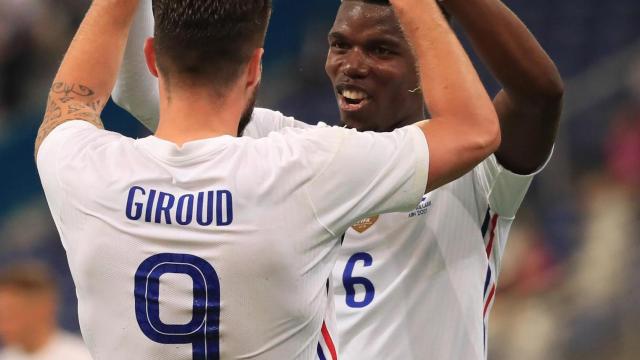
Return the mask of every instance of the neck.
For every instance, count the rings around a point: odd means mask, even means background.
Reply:
[[[424,110],[419,112],[418,112],[401,120],[395,128],[399,128],[414,124],[415,123],[425,120],[426,116]]]
[[[191,88],[187,90],[172,87],[169,94],[164,86],[160,87],[160,118],[158,128],[155,135],[159,138],[172,142],[180,146],[187,142],[226,135],[237,136],[239,121],[243,111],[242,102],[233,99],[238,99],[240,94],[231,89],[225,99],[219,97],[209,89]]]
[[[387,129],[384,131],[392,131],[396,129],[400,128],[425,120],[426,116],[426,109],[422,108],[421,110],[413,112],[411,115],[398,119],[398,121],[394,123]]]

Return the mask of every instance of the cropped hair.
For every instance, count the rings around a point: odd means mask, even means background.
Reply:
[[[266,32],[272,8],[271,0],[152,0],[155,21],[154,36],[154,44],[159,71],[171,81],[173,77],[192,83],[206,82],[216,88],[223,89],[229,86],[238,78],[240,71],[248,62],[255,49],[263,47]]]
[[[387,6],[391,6],[389,0],[341,0],[341,2],[350,1],[354,1],[367,3],[371,4]],[[451,22],[451,16],[438,1],[438,4],[448,22]]]

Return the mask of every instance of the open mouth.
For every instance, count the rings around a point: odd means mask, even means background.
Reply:
[[[338,87],[337,92],[339,96],[339,103],[341,110],[346,111],[356,111],[362,109],[370,100],[370,96],[366,92],[362,90],[357,88],[344,86],[345,87]]]

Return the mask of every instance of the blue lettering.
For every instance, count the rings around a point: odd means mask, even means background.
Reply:
[[[224,190],[220,190],[222,191],[217,191],[216,211],[217,221],[217,226],[227,226],[231,224],[233,220],[232,195],[230,191]],[[226,201],[226,217],[226,221],[223,217],[223,197]]]
[[[201,226],[210,226],[215,223],[219,227],[232,225],[234,219],[233,204],[233,196],[230,190],[217,190],[203,191],[196,194],[185,194],[178,197],[170,193],[152,189],[145,189],[139,186],[133,186],[129,189],[126,204],[125,215],[130,220],[137,221],[142,219],[144,213],[144,222],[171,225],[175,222],[183,227],[194,223],[194,212],[196,223]]]
[[[189,224],[192,222],[193,212],[194,195],[189,194],[179,197],[176,213],[176,217],[177,223],[184,226]],[[185,202],[186,200],[186,215],[184,214]]]
[[[152,211],[155,198],[156,194],[156,190],[150,190],[149,192],[149,196],[147,200],[147,204],[145,218],[145,222],[149,223],[152,219]]]
[[[163,192],[160,192],[159,195],[156,209],[155,218],[155,223],[161,223],[161,216],[164,212],[165,222],[167,224],[172,224],[171,220],[170,211],[173,206],[175,201],[175,197],[171,194]],[[167,204],[165,204],[165,199],[168,199]]]
[[[204,192],[198,193],[197,206],[197,221],[199,225],[204,226],[208,226],[212,224],[213,220],[213,213],[214,191],[207,191],[207,209],[206,220],[203,219],[204,196]]]
[[[137,202],[134,203],[134,199],[136,191],[139,190],[143,195],[147,195],[144,189],[137,186],[133,186],[129,191],[127,203],[126,208],[126,216],[131,220],[139,220],[142,214],[143,203]],[[132,211],[135,205],[135,213]]]

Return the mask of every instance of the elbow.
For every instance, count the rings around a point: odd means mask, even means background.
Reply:
[[[539,81],[534,87],[533,85],[528,96],[530,100],[545,108],[556,107],[562,104],[565,92],[565,85],[558,72],[554,72],[554,73],[544,78],[539,79]]]
[[[488,156],[496,152],[499,148],[501,144],[502,139],[501,134],[501,130],[499,126],[499,125],[494,127],[489,135],[487,140],[486,143],[487,152],[488,152],[487,156]]]
[[[501,143],[501,131],[499,117],[493,104],[489,101],[483,104],[478,104],[474,107],[469,108],[467,112],[463,114],[459,114],[459,119],[465,119],[465,123],[462,124],[464,131],[457,132],[460,139],[467,139],[467,145],[469,150],[469,154],[473,154],[472,158],[479,162],[483,160],[498,150]]]
[[[562,79],[559,74],[554,74],[556,75],[546,81],[540,92],[542,99],[551,105],[555,105],[559,104],[563,101],[565,90],[565,85]]]
[[[479,137],[478,144],[483,159],[489,156],[497,151],[501,144],[501,131],[499,121],[497,114],[493,111],[491,115],[488,115],[488,119],[486,121],[487,125],[483,131],[482,136]]]
[[[504,90],[506,94],[510,99],[518,104],[518,106],[547,109],[557,107],[561,105],[563,101],[565,92],[565,85],[560,73],[554,68],[539,74],[535,77],[530,77],[516,85],[505,85]]]
[[[499,118],[493,106],[490,106],[481,114],[476,115],[480,125],[474,133],[475,142],[474,143],[475,152],[478,156],[478,160],[481,161],[497,151],[501,143],[501,132]]]
[[[472,114],[468,113],[461,118],[467,121],[451,129],[454,134],[452,139],[458,144],[457,151],[458,155],[469,160],[472,165],[476,165],[497,151],[501,144],[501,133],[499,121],[495,110],[492,106],[483,111]]]

